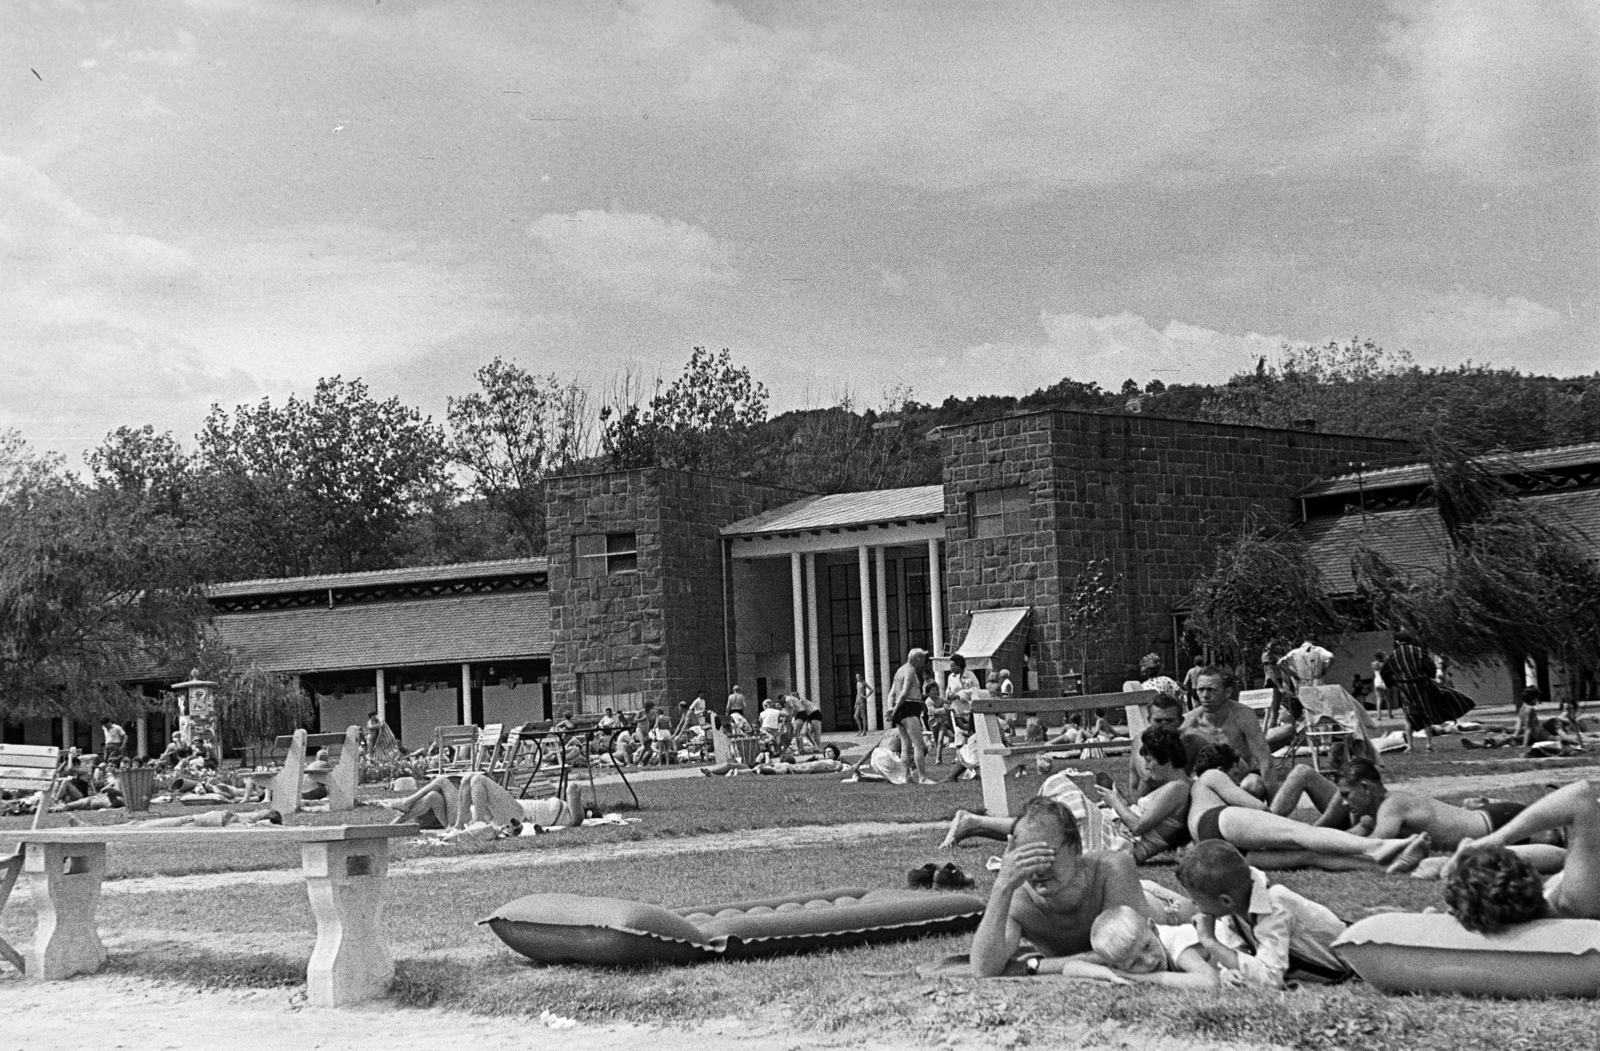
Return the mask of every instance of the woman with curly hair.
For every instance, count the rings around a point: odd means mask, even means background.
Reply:
[[[1441,874],[1447,882],[1446,899],[1451,912],[1467,929],[1490,932],[1515,923],[1545,917],[1600,919],[1600,784],[1586,780],[1562,787],[1531,804],[1492,833],[1476,840],[1463,840]],[[1564,828],[1567,854],[1561,871],[1542,884],[1532,864],[1512,847],[1541,832]]]

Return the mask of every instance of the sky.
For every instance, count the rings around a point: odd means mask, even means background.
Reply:
[[[625,377],[675,376],[695,346],[726,348],[771,390],[773,411],[852,400],[873,407],[898,387],[924,402],[982,393],[1025,393],[1058,380],[1220,382],[1283,345],[1367,337],[1433,367],[1470,361],[1567,376],[1600,370],[1600,6],[1585,1],[1371,0],[972,3],[648,2],[207,0],[7,3],[0,14],[0,425],[75,462],[116,426],[152,424],[190,444],[209,408],[308,393],[322,375],[356,376],[442,420],[447,398],[474,389],[474,372],[496,356],[585,384],[599,401]]]

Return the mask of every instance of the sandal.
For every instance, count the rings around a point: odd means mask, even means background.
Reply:
[[[934,886],[938,866],[931,862],[910,870],[907,874],[907,886],[913,888],[928,888]]]

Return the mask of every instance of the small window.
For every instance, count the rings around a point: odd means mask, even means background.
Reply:
[[[1021,534],[1028,531],[1028,510],[1031,494],[1026,487],[1017,486],[972,493],[970,508],[971,536],[978,538]]]
[[[621,533],[579,535],[574,538],[575,575],[581,577],[597,577],[638,571],[636,533]]]
[[[586,672],[576,674],[579,714],[601,714],[607,705],[618,711],[637,711],[643,707],[643,671],[626,669],[606,671]]]

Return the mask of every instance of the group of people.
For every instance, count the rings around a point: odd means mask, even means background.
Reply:
[[[945,843],[976,836],[1008,841],[984,919],[973,941],[970,966],[980,975],[1055,973],[1194,988],[1231,984],[1281,987],[1288,980],[1333,981],[1350,975],[1329,946],[1346,924],[1329,909],[1269,880],[1267,872],[1294,867],[1445,878],[1445,906],[1467,929],[1489,933],[1545,916],[1600,918],[1600,782],[1572,784],[1530,804],[1485,800],[1463,807],[1386,785],[1373,756],[1356,745],[1332,778],[1309,766],[1294,766],[1281,784],[1274,784],[1256,714],[1234,699],[1230,672],[1205,666],[1191,683],[1200,705],[1185,714],[1183,693],[1158,695],[1130,761],[1131,800],[1111,784],[1094,786],[1099,800],[1089,801],[1070,779],[1052,778],[1015,820],[958,812]],[[1114,812],[1123,833],[1108,849],[1085,854],[1080,830],[1090,805]],[[1161,853],[1182,848],[1177,874],[1186,900],[1138,876],[1138,866]],[[1291,817],[1306,800],[1319,814],[1310,824]]]
[[[931,783],[927,768],[927,753],[931,741],[936,765],[942,762],[945,747],[954,747],[959,757],[975,731],[972,703],[983,688],[961,654],[950,657],[950,668],[943,680],[933,671],[928,650],[913,647],[894,675],[884,701],[885,723],[892,740],[881,742],[874,751],[896,756],[905,764],[908,783]],[[866,708],[872,697],[871,687],[857,675],[857,725],[864,733]],[[1008,669],[997,670],[990,691],[998,697],[1010,697],[1015,689]],[[954,774],[960,774],[962,764],[976,765],[960,758]]]

